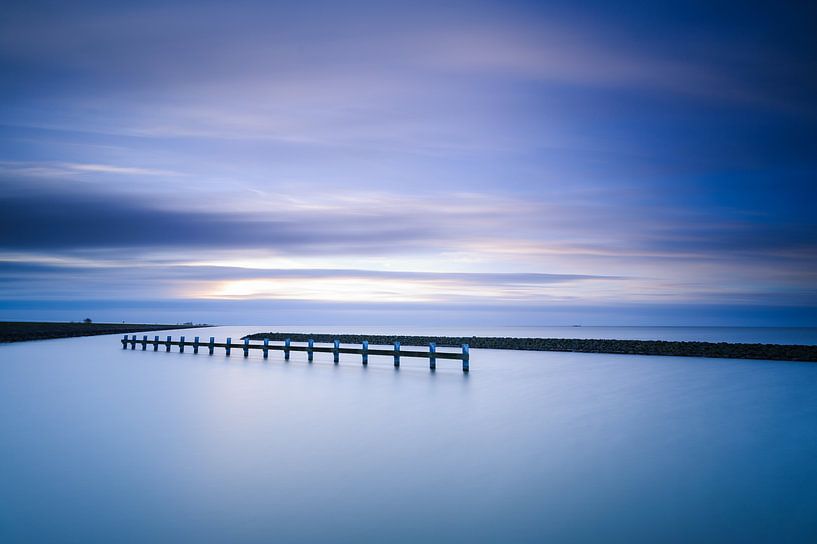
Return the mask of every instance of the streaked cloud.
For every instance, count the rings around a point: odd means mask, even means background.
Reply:
[[[11,5],[0,23],[0,189],[0,291],[6,300],[123,299],[138,291],[183,304],[252,302],[351,305],[462,307],[501,305],[523,311],[560,305],[715,304],[730,308],[760,305],[817,306],[817,229],[811,204],[817,197],[817,111],[812,97],[817,91],[809,10],[750,3],[740,12],[675,4],[615,10],[600,2],[584,9],[568,3],[480,2],[422,2],[409,4],[347,3],[121,4],[73,3],[70,10],[31,3]]]
[[[0,161],[0,175],[11,176],[24,176],[39,177],[55,179],[70,177],[85,174],[107,174],[142,177],[147,176],[177,176],[181,174],[173,171],[132,166],[86,163],[65,163]]]

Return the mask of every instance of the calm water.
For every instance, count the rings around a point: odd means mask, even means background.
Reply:
[[[0,345],[0,541],[5,542],[543,542],[817,542],[817,364],[472,350],[472,374],[463,376],[456,361],[439,361],[436,374],[428,373],[425,361],[404,359],[398,372],[387,358],[372,357],[367,369],[354,356],[342,356],[338,367],[319,353],[311,366],[299,352],[286,364],[278,351],[265,363],[258,352],[245,359],[237,349],[232,357],[122,350],[115,336]],[[237,338],[259,327],[206,329],[199,335]]]

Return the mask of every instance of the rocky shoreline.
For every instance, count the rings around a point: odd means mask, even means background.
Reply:
[[[539,338],[483,337],[407,336],[402,335],[314,334],[269,332],[252,334],[245,337],[255,341],[267,338],[273,341],[282,341],[288,338],[295,342],[304,342],[311,338],[317,342],[331,342],[338,338],[342,343],[359,344],[365,339],[372,345],[389,345],[398,340],[403,345],[424,346],[433,341],[439,347],[459,347],[463,344],[469,344],[471,348],[537,351],[549,351],[670,356],[817,362],[817,346],[799,345],[734,343],[721,343],[686,341]]]
[[[209,325],[187,324],[136,324],[112,323],[56,322],[0,322],[0,343],[87,336],[111,334],[119,334],[203,327]]]

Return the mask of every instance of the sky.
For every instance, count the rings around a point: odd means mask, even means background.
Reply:
[[[417,1],[407,2],[6,2],[0,16],[0,319],[237,323],[452,325],[473,326],[620,325],[817,326],[817,8],[814,3]]]

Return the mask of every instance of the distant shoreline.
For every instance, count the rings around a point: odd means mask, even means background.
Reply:
[[[339,334],[341,335],[269,332],[252,334],[244,337],[253,340],[269,339],[275,341],[282,341],[288,338],[297,342],[304,342],[311,338],[317,342],[331,342],[336,339],[343,343],[358,344],[365,340],[374,345],[388,345],[398,341],[405,345],[423,346],[433,342],[439,347],[459,347],[466,343],[472,348],[535,351],[545,351],[668,356],[817,362],[817,346],[801,345],[683,341],[591,339],[549,338],[471,337],[381,335]]]
[[[200,324],[133,324],[119,323],[49,322],[0,322],[0,343],[7,343],[37,340],[112,334],[118,334],[192,328],[207,327],[212,325]]]

